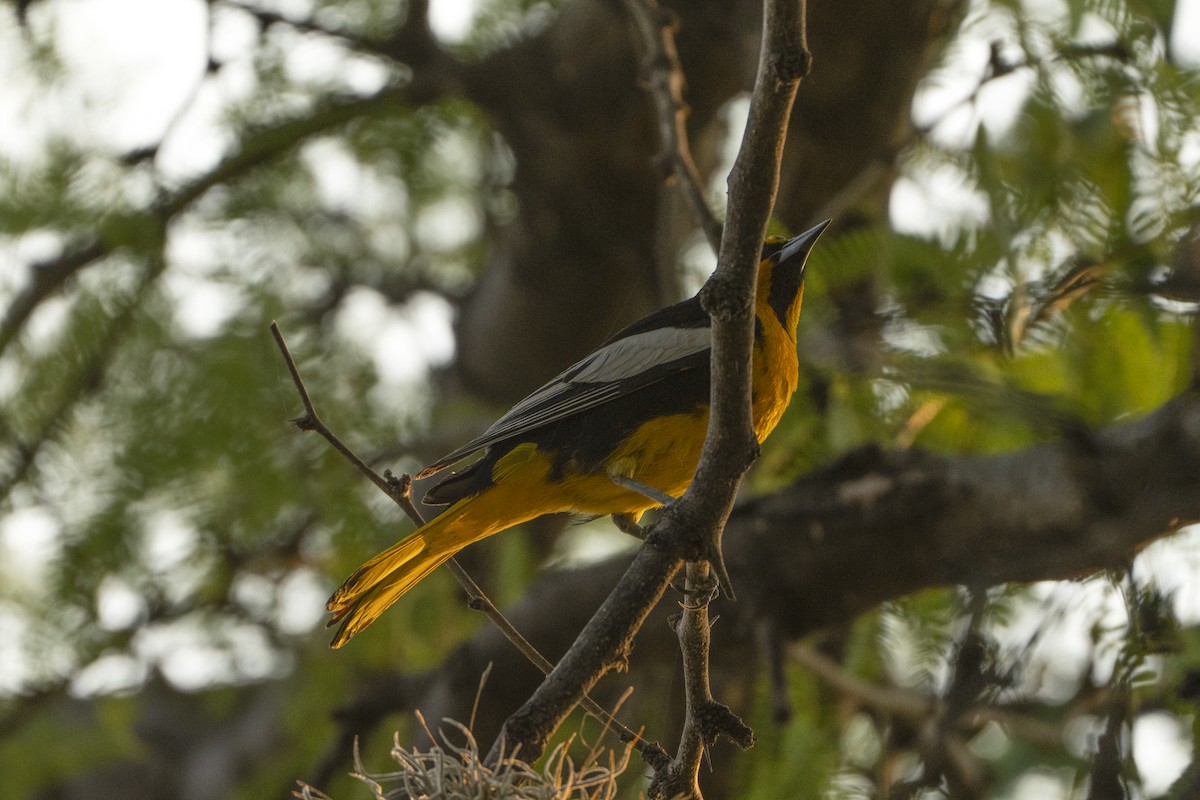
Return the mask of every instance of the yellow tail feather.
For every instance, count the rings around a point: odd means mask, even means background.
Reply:
[[[520,506],[512,501],[511,493],[496,486],[484,493],[461,500],[404,539],[371,559],[354,572],[326,603],[333,616],[328,625],[341,624],[330,646],[337,649],[369,625],[408,590],[464,547],[490,535],[544,513],[543,508],[527,507],[515,512],[510,509]]]
[[[331,624],[341,620],[341,624],[331,644],[331,648],[339,648],[359,632],[367,627],[408,590],[456,553],[458,548],[437,552],[426,552],[401,564],[374,584],[364,590],[335,612]]]
[[[357,569],[328,600],[327,609],[333,616],[328,625],[342,623],[330,646],[338,648],[367,626],[409,589],[469,542],[452,530],[463,518],[463,508],[470,499],[461,501],[405,538],[374,557]]]

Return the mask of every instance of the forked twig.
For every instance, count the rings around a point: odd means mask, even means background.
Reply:
[[[711,646],[709,604],[718,591],[714,574],[707,562],[689,562],[685,569],[685,602],[681,603],[682,611],[674,626],[679,640],[684,671],[685,717],[677,754],[665,768],[656,773],[649,792],[650,797],[672,797],[686,796],[696,791],[701,763],[708,748],[723,734],[744,750],[751,747],[755,740],[753,731],[726,706],[716,701],[711,694],[709,675],[709,655]]]
[[[316,432],[400,507],[415,524],[421,526],[426,522],[412,499],[412,477],[406,474],[397,477],[387,470],[382,477],[362,460],[321,421],[277,322],[272,321],[270,329],[288,369],[305,410],[305,415],[290,421],[300,430]],[[526,658],[545,675],[554,667],[515,627],[500,611],[456,559],[452,558],[445,563],[467,594],[469,607],[484,614]],[[587,711],[596,716],[609,728],[614,730],[622,742],[632,743],[649,763],[668,760],[666,753],[657,743],[646,740],[618,720],[588,695],[581,703]]]

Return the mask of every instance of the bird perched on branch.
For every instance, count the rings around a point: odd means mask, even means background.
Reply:
[[[483,434],[425,468],[417,477],[428,477],[483,449],[483,457],[437,484],[425,495],[425,504],[449,506],[444,512],[357,569],[327,602],[331,625],[341,624],[330,646],[340,648],[426,575],[471,543],[544,514],[568,511],[638,520],[645,511],[683,493],[693,479],[707,431],[710,396],[711,321],[697,296],[652,314],[619,332],[602,346],[515,405]],[[806,258],[828,221],[789,240],[770,238],[764,245],[757,278],[752,373],[752,416],[756,439],[761,443],[779,422],[799,381],[795,333],[802,302]]]

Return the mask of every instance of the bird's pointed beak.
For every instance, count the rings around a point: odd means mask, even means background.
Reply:
[[[778,252],[777,263],[783,264],[796,259],[803,260],[811,250],[817,240],[827,227],[831,224],[832,220],[826,220],[789,240]]]

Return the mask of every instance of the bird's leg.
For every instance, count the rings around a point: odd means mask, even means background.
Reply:
[[[622,532],[632,536],[640,540],[644,540],[647,531],[637,522],[635,515],[620,513],[610,515],[615,526]]]
[[[653,487],[649,486],[626,475],[609,472],[608,477],[615,484],[648,497],[661,505],[665,506],[673,502],[675,498]],[[731,600],[735,598],[719,545],[714,543],[710,556],[706,559],[711,566],[718,586]],[[640,526],[635,525],[637,532],[621,527],[627,523],[617,520],[618,515],[613,515],[615,523],[620,530],[643,539],[644,535]]]
[[[667,505],[673,502],[676,498],[630,477],[609,472],[608,476],[612,482],[622,487],[643,495],[661,505]]]

